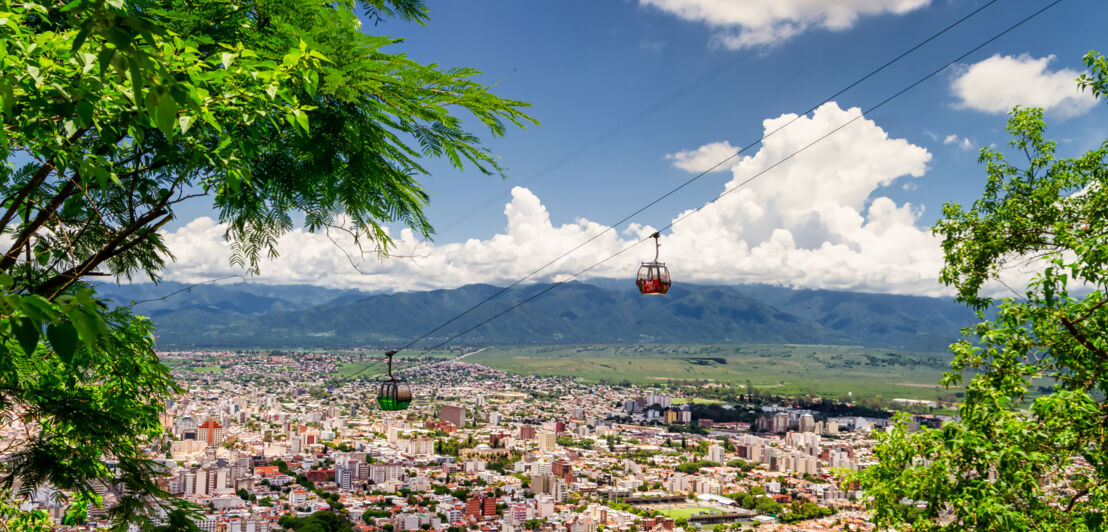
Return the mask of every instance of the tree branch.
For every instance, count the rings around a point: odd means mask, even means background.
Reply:
[[[32,177],[32,179],[23,187],[19,191],[6,212],[0,219],[0,231],[6,228],[16,214],[21,203],[36,189],[40,186],[55,168],[53,161],[53,157],[44,162]],[[67,140],[67,145],[73,143],[87,132],[89,128],[82,128],[73,133]]]
[[[1088,310],[1085,315],[1078,319],[1071,322],[1072,324],[1076,325],[1089,318],[1094,314],[1094,311],[1108,303],[1108,298],[1105,298],[1095,305]]]
[[[73,176],[58,192],[48,204],[41,209],[36,217],[20,234],[0,262],[0,271],[6,271],[14,265],[22,248],[27,245],[30,239],[57,210],[65,199],[71,195],[76,187],[77,176]]]
[[[1089,491],[1089,485],[1080,490],[1072,497],[1067,505],[1063,511],[1064,513],[1068,513],[1071,511],[1078,499],[1086,495]]]
[[[136,245],[144,241],[155,231],[173,219],[172,213],[168,212],[164,204],[144,214],[127,227],[121,231],[99,250],[78,265],[56,275],[45,282],[36,289],[35,293],[49,299],[53,298],[98,265],[131,249]],[[137,238],[121,246],[126,239],[159,217],[164,217],[148,228]]]

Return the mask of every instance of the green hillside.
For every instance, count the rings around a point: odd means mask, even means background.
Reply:
[[[543,293],[550,285],[538,284],[514,287],[425,338],[420,347],[450,340],[451,345],[651,344],[656,343],[785,344],[861,345],[869,347],[941,352],[958,337],[958,330],[972,323],[972,312],[948,299],[845,292],[814,291],[758,286],[677,285],[665,296],[642,296],[628,283],[601,282],[597,284],[569,283]],[[294,287],[221,286],[195,287],[162,301],[154,296],[171,287],[153,289],[139,285],[115,287],[110,294],[115,301],[144,300],[136,309],[156,321],[159,348],[344,348],[403,345],[497,294],[500,289],[489,285],[472,285],[450,290],[388,294],[369,294]],[[453,340],[454,335],[512,307],[517,307]]]

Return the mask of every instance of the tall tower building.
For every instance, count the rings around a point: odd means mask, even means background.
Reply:
[[[207,442],[208,446],[217,446],[223,442],[224,436],[224,430],[221,424],[214,420],[209,419],[202,424],[198,426],[198,440]]]

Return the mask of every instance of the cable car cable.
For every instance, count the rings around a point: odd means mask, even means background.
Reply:
[[[533,183],[548,175],[565,164],[625,130],[656,111],[666,106],[718,76],[732,67],[748,59],[757,53],[757,49],[752,49],[745,54],[736,56],[691,82],[657,101],[641,111],[583,144],[564,156],[549,164],[517,184],[523,186]],[[447,234],[463,222],[501,201],[509,194],[505,192],[493,196],[490,200],[448,223],[439,235]],[[804,20],[804,24],[812,22],[828,10],[844,1],[835,0],[813,15]],[[765,44],[772,47],[785,38],[783,34]],[[993,0],[988,3],[993,3],[998,0]]]
[[[958,62],[1021,26],[1062,1],[1054,1],[1015,23],[1004,30],[878,103],[863,111],[853,118],[736,185],[694,210],[674,220],[657,231],[661,232],[671,228],[678,223],[699,212],[769,171],[773,169],[868,114],[880,108],[889,102],[919,85]],[[635,242],[615,253],[561,281],[553,283],[547,288],[488,318],[409,359],[404,363],[409,363],[484,325],[589,271],[653,237],[653,235]],[[408,349],[415,343],[456,320],[523,281],[533,276],[553,263],[582,247],[613,228],[608,228],[550,262],[479,303],[457,315],[435,329],[411,342],[397,351]],[[723,160],[621,220],[618,225],[666,198],[717,167],[736,157],[749,146]],[[813,108],[764,136],[762,140],[777,132],[814,109]],[[859,80],[819,105],[825,103],[861,81]],[[964,19],[997,1],[993,1],[963,18]],[[882,69],[896,61],[892,60],[878,69]],[[864,79],[870,77],[878,71],[866,75]],[[363,370],[350,377],[357,377]],[[900,55],[899,59],[911,51]]]
[[[734,154],[694,176],[657,198],[613,223],[608,225],[607,228],[542,265],[538,268],[418,337],[399,348],[398,351],[405,351],[424,339],[461,318],[549,267],[634,217],[686,187],[731,160],[785,128],[822,105],[829,102],[887,68],[1000,0],[991,0],[890,60],[825,99],[787,122],[740,149]]]
[[[721,74],[728,69],[754,55],[754,50],[725,63],[694,81],[662,99],[625,121],[601,134],[517,184],[520,186],[528,185],[544,177],[573,159],[628,128],[654,112],[662,108]],[[940,36],[1000,0],[990,0],[984,4],[908,50],[823,101],[819,106],[833,99]],[[440,234],[445,234],[457,227],[461,223],[502,200],[507,193],[502,193],[496,195],[487,202],[450,222]],[[808,20],[813,20],[842,0],[829,5]],[[776,132],[776,130],[750,145],[756,144]],[[770,47],[783,37],[779,37],[769,43]],[[790,122],[781,127],[786,127]]]
[[[844,123],[814,140],[768,167],[750,177],[694,210],[679,217],[657,231],[657,233],[667,230],[718,201],[724,197],[784,163],[818,143],[840,131],[851,124],[919,85],[968,56],[991,43],[1062,1],[1054,0],[1053,2],[1021,20],[998,34],[890,96]],[[654,234],[635,242],[615,253],[559,282],[553,283],[545,289],[500,312],[414,357],[409,361],[420,357],[432,350],[440,348],[455,339],[527,303],[614,258],[634,247],[653,238]]]

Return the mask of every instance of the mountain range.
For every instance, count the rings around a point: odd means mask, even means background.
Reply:
[[[514,287],[429,335],[417,345],[428,346],[449,340],[450,345],[596,344],[619,343],[831,344],[941,351],[957,338],[959,329],[975,322],[973,313],[951,299],[868,293],[796,289],[759,285],[724,286],[677,284],[664,296],[643,296],[630,283],[601,280],[588,283],[571,282],[555,288],[543,283]],[[254,284],[190,286],[166,281],[160,284],[98,285],[99,294],[117,304],[133,304],[135,312],[150,317],[157,327],[159,349],[240,348],[331,348],[404,345],[497,293],[500,287],[482,284],[440,290],[378,294],[301,285],[268,285]],[[532,302],[520,303],[540,293]]]

